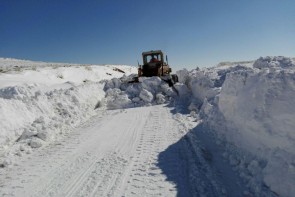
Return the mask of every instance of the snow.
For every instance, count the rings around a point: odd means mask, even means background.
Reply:
[[[103,90],[104,84],[99,81],[130,74],[137,69],[129,66],[112,65],[102,66],[90,65],[86,66],[82,65],[76,65],[47,63],[43,63],[2,58],[0,62],[1,68],[3,72],[0,78],[0,138],[0,155],[8,157],[17,152],[18,152],[20,144],[27,149],[40,147],[45,143],[49,143],[59,135],[63,135],[87,120],[95,114],[94,109],[97,103],[104,98],[105,94]],[[16,65],[22,69],[8,68],[12,65]],[[125,71],[127,73],[118,72],[117,69]]]
[[[132,76],[128,78],[124,77],[120,78],[114,78],[106,82],[104,89],[106,92],[106,96],[103,102],[107,104],[108,109],[119,109],[135,107],[144,106],[167,103],[168,102],[177,95],[175,91],[165,82],[158,77],[153,77],[147,78],[143,77],[140,79],[140,83],[128,83],[128,81],[132,81]]]
[[[115,78],[118,77],[122,77],[124,73],[120,72],[120,70],[124,71],[126,75],[137,72],[135,67],[128,66],[124,65],[107,65],[103,66],[95,65],[62,64],[63,63],[50,63],[14,60],[0,58],[0,74],[2,72],[0,80],[0,88],[4,87],[21,85],[25,83],[27,84],[31,84],[35,83],[45,85],[52,89],[57,88],[53,85],[59,85],[68,82],[74,83],[76,85],[80,84],[87,81],[91,81],[98,82],[102,80]],[[11,66],[15,64],[19,67]]]
[[[252,67],[239,65],[223,65],[216,68],[189,71],[179,71],[182,81],[185,82],[190,89],[194,97],[188,107],[191,110],[199,109],[204,120],[212,129],[215,135],[217,141],[225,141],[228,148],[225,155],[230,161],[232,165],[239,169],[241,176],[245,178],[245,173],[251,176],[246,176],[248,180],[248,185],[256,184],[254,193],[259,196],[262,189],[258,186],[259,180],[277,194],[284,196],[294,196],[295,173],[294,169],[295,155],[295,135],[294,131],[295,125],[295,102],[295,77],[294,73],[295,65],[293,58],[279,57],[262,57],[255,61]]]
[[[25,85],[23,86],[11,87],[5,88],[3,92],[10,92],[5,97],[0,97],[1,111],[1,132],[0,143],[2,146],[6,146],[18,140],[27,140],[28,137],[37,137],[43,140],[53,137],[52,135],[62,129],[65,130],[69,127],[72,127],[79,124],[84,121],[93,114],[92,110],[97,102],[104,97],[104,92],[98,87],[102,84],[85,84],[78,86],[73,86],[67,89],[63,89],[43,92],[41,91],[42,87],[36,85],[32,86]]]
[[[290,59],[284,58],[272,58],[268,57],[264,59],[260,58],[254,64],[254,68],[265,68],[265,70],[249,72],[250,71],[233,72],[228,75],[222,87],[222,90],[219,96],[218,106],[220,111],[224,117],[225,121],[229,123],[231,129],[224,135],[231,141],[240,147],[267,161],[267,164],[263,170],[264,181],[272,190],[285,196],[295,193],[294,186],[289,184],[295,182],[295,173],[292,168],[295,160],[295,135],[294,131],[295,125],[295,75],[294,71],[295,65],[290,63]]]
[[[17,196],[137,196],[175,196],[179,193],[186,197],[191,194],[186,180],[191,179],[189,175],[180,169],[188,162],[193,162],[192,154],[188,150],[186,155],[178,154],[184,146],[169,147],[183,137],[190,128],[187,124],[185,128],[183,123],[172,117],[185,120],[181,114],[175,115],[170,113],[170,109],[160,105],[120,110],[99,111],[91,120],[74,130],[72,134],[63,139],[58,140],[48,148],[43,146],[29,155],[25,154],[21,157],[21,162],[15,161],[15,170],[6,169],[1,172],[0,183],[1,187],[0,195]],[[201,191],[204,195],[221,194],[220,188],[208,184],[209,191]],[[181,189],[177,190],[179,180],[183,185]],[[162,124],[158,123],[161,116]],[[9,176],[9,179],[1,179]]]
[[[4,58],[0,58],[0,165],[0,173],[12,179],[0,178],[1,193],[19,196],[24,192],[28,195],[50,196],[59,195],[140,196],[190,196],[283,196],[290,197],[295,195],[295,112],[295,62],[292,58],[278,56],[274,57],[261,57],[255,61],[233,62],[223,62],[212,68],[199,68],[189,71],[184,69],[177,72],[180,83],[175,84],[175,90],[158,77],[140,78],[140,83],[130,83],[137,68],[121,65],[86,65],[36,62]],[[41,176],[50,175],[49,179],[31,179],[27,182],[20,180],[14,166],[20,165],[21,158],[23,163],[19,168],[29,177],[36,176],[31,172],[38,171]],[[34,167],[40,157],[50,164],[51,168],[43,168],[44,162]],[[13,189],[1,182],[9,182]],[[2,168],[15,169],[1,172]],[[70,159],[69,164],[62,156]],[[63,191],[59,190],[61,184]],[[63,148],[57,148],[61,144]]]

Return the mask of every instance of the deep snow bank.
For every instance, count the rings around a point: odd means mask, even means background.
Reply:
[[[104,84],[99,82],[100,81],[131,74],[137,71],[135,67],[120,65],[107,65],[103,66],[37,62],[20,60],[5,58],[0,58],[0,157],[0,167],[8,165],[16,156],[31,152],[31,148],[36,148],[42,146],[42,144],[50,142],[58,136],[69,132],[75,127],[85,121],[91,116],[95,114],[94,108],[98,106],[97,102],[106,96],[103,90]]]
[[[103,84],[95,83],[86,83],[76,86],[68,82],[63,88],[46,91],[42,91],[42,88],[36,84],[10,87],[0,89],[0,112],[1,116],[0,137],[0,146],[2,154],[4,153],[16,142],[23,145],[28,145],[33,148],[40,147],[45,142],[51,141],[58,134],[66,133],[69,129],[78,125],[94,114],[94,108],[98,100],[102,99],[104,97]]]
[[[236,145],[267,161],[266,166],[263,166],[262,173],[264,182],[274,191],[285,196],[293,196],[295,192],[294,186],[295,182],[295,133],[294,131],[295,125],[295,65],[289,58],[277,57],[272,58],[268,57],[258,59],[254,64],[254,68],[259,68],[263,70],[233,72],[228,75],[222,87],[218,103],[218,107],[227,123],[229,129],[223,133],[227,139],[231,141]]]
[[[191,110],[195,109],[200,110],[200,113],[206,122],[214,128],[217,139],[235,145],[224,156],[228,158],[235,167],[240,170],[240,175],[248,180],[248,186],[252,186],[254,195],[259,195],[263,187],[263,184],[267,185],[271,190],[282,196],[294,196],[295,192],[294,186],[295,182],[295,134],[294,130],[295,126],[295,65],[293,59],[282,57],[264,57],[255,61],[252,68],[248,66],[239,65],[232,67],[206,69],[190,71],[180,71],[181,79],[191,90],[194,97],[190,106]]]

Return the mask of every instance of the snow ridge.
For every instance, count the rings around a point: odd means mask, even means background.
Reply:
[[[193,111],[199,111],[199,113],[214,134],[217,142],[223,144],[227,147],[224,155],[240,173],[240,176],[248,180],[247,184],[251,189],[254,196],[263,196],[262,192],[265,185],[279,195],[290,197],[294,195],[295,173],[294,169],[295,157],[295,135],[294,131],[295,125],[295,66],[294,59],[279,56],[277,57],[262,57],[255,61],[252,67],[240,65],[189,71],[179,71],[182,80],[189,88],[194,96],[188,108]]]
[[[90,116],[94,115],[94,107],[98,100],[103,99],[104,93],[101,89],[102,84],[96,83],[86,83],[79,86],[75,86],[69,83],[69,89],[63,89],[41,92],[37,84],[4,88],[0,90],[1,115],[1,134],[0,138],[1,150],[2,154],[15,142],[19,142],[18,146],[13,148],[18,152],[16,153],[21,154],[20,147],[27,149],[40,147],[44,143],[53,140],[56,134],[67,133],[72,128],[87,120]],[[27,143],[30,147],[26,147]]]
[[[102,66],[54,63],[36,62],[12,59],[8,58],[0,58],[0,120],[0,166],[6,166],[12,163],[15,158],[23,154],[32,152],[32,148],[38,148],[53,141],[61,135],[65,135],[75,127],[86,121],[95,114],[94,108],[99,107],[99,102],[106,95],[103,90],[104,84],[99,81],[123,76],[125,74],[131,74],[137,69],[130,66],[116,65],[110,65]]]

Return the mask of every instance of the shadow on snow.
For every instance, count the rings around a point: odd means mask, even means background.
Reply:
[[[177,142],[171,145],[165,150],[158,155],[158,166],[166,176],[168,182],[174,182],[178,197],[201,196],[244,196],[243,192],[247,190],[239,177],[229,164],[222,156],[223,152],[220,148],[220,145],[217,145],[211,132],[208,132],[208,128],[202,123],[201,123],[191,130]],[[174,113],[178,112],[187,114],[187,110],[179,108],[178,107],[177,112],[175,108],[170,112]]]

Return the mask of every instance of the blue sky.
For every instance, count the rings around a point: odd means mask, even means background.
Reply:
[[[261,56],[274,55],[281,55],[295,57],[295,0],[157,0],[80,0],[0,0],[0,57],[7,57],[55,62],[87,63],[104,64],[121,64],[136,65],[138,59],[141,63],[141,52],[154,49],[162,49],[168,56],[170,65],[178,69],[185,67],[190,69],[199,66],[212,66],[221,61],[253,60]]]

